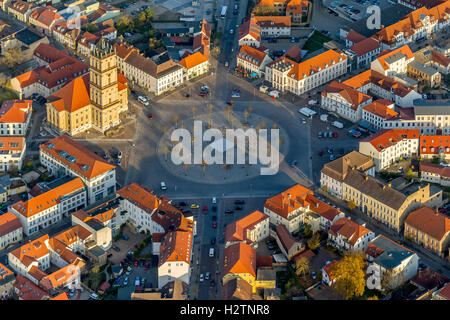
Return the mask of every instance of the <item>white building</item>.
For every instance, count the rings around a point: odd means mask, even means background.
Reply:
[[[328,241],[332,246],[337,247],[340,251],[345,251],[349,250],[365,252],[367,248],[370,241],[375,238],[375,233],[371,231],[363,226],[356,223],[347,217],[343,217],[336,221],[331,227],[328,232]]]
[[[256,73],[260,77],[264,72],[265,68],[267,64],[273,61],[271,57],[267,53],[260,50],[254,47],[246,45],[242,45],[239,50],[236,56],[237,66],[246,70],[248,74]]]
[[[19,219],[11,212],[8,212],[0,215],[0,250],[4,249],[11,244],[22,240],[23,236],[23,229]]]
[[[183,68],[184,76],[184,80],[188,80],[204,74],[208,72],[209,68],[209,62],[207,57],[198,51],[194,53],[179,61],[179,63]]]
[[[308,60],[298,63],[285,57],[282,57],[268,64],[265,71],[265,80],[269,82],[273,88],[282,92],[291,92],[294,94],[299,95],[309,91],[325,83],[332,81],[347,72],[347,57],[331,49]]]
[[[260,28],[262,37],[263,36],[276,37],[291,36],[291,16],[254,16],[253,18],[256,23]]]
[[[87,189],[88,193],[88,200],[89,204],[94,203],[109,195],[114,194],[116,186],[116,179],[115,166],[107,162],[99,156],[73,140],[67,136],[59,136],[59,137],[40,145],[40,161],[52,175],[59,176],[69,175],[81,178]]]
[[[29,125],[31,120],[32,108],[32,100],[5,100],[0,109],[0,136],[25,136]]]
[[[325,164],[321,171],[321,177],[320,182],[321,188],[326,188],[327,192],[339,198],[343,198],[343,182],[347,173],[351,170],[358,170],[371,176],[375,177],[375,166],[371,157],[358,152],[359,151],[353,151],[344,156]]]
[[[256,248],[258,243],[259,242],[265,239],[269,236],[269,216],[257,210],[252,213],[239,220],[235,221],[231,223],[226,226],[225,235],[225,248],[235,243],[240,242],[246,243],[251,245]]]
[[[25,156],[26,145],[26,141],[24,137],[13,137],[9,136],[7,137],[0,137],[0,171],[5,172],[15,167],[19,170],[22,168],[23,160]]]
[[[357,58],[357,67],[363,67],[369,65],[377,56],[381,52],[381,48],[378,42],[372,38],[367,38],[352,45],[349,50],[355,54]]]
[[[394,110],[395,104],[388,100],[384,99],[380,99],[372,102],[371,104],[367,105],[362,108],[362,119],[372,125],[372,127],[378,130],[382,129],[385,125],[385,121],[387,121],[400,114]]]
[[[379,235],[369,243],[369,245],[366,251],[366,255],[369,262],[378,268],[381,280],[384,276],[386,271],[389,271],[390,275],[390,281],[387,281],[390,283],[391,289],[394,289],[412,278],[417,274],[418,268],[419,258],[416,253],[398,244],[382,235]]]
[[[420,180],[426,182],[438,184],[446,187],[450,186],[450,168],[442,166],[435,164],[424,162],[420,162]]]
[[[368,156],[372,157],[376,167],[376,171],[380,171],[389,166],[402,157],[411,157],[413,154],[418,155],[419,151],[419,130],[415,129],[396,129],[388,130],[384,129],[360,141],[359,146],[359,152]]]
[[[372,102],[372,97],[348,86],[333,80],[328,86],[323,89],[321,96],[321,107],[326,110],[337,114],[342,117],[355,123],[361,120],[362,116],[362,108]]]
[[[397,75],[403,75],[407,74],[407,67],[410,62],[414,61],[414,55],[408,45],[405,45],[394,50],[386,50],[381,53],[371,64],[371,69],[380,73],[388,77],[392,78]]]
[[[238,35],[238,44],[239,46],[246,45],[256,47],[260,47],[261,39],[261,30],[260,26],[256,23],[256,21],[253,16],[252,18],[242,24],[239,28]]]
[[[182,281],[189,285],[190,281],[190,265],[192,257],[193,239],[192,234],[192,230],[187,231],[169,231],[164,237],[160,247],[160,251],[158,267],[158,288],[162,288],[166,283],[176,280]]]
[[[74,178],[74,179],[57,187],[28,200],[26,202],[20,201],[10,207],[11,212],[18,217],[23,227],[23,231],[27,236],[49,227],[61,221],[65,217],[69,217],[71,213],[87,205],[85,186],[80,178]]]

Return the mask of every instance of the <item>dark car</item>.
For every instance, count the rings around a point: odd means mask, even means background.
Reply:
[[[210,286],[213,287],[215,286],[215,281],[212,279],[210,282]]]
[[[323,154],[323,150],[320,150],[318,153],[319,156],[322,156]]]
[[[239,205],[238,204],[235,208],[235,210],[239,211],[237,210],[243,210],[243,206]]]
[[[226,210],[225,213],[227,214],[231,214],[235,211],[231,210]]]
[[[214,239],[213,237],[211,240],[211,245],[215,245],[216,241],[215,237]]]
[[[185,97],[189,98],[191,96],[189,95],[191,94],[187,93],[186,92]]]
[[[217,220],[217,216],[212,216],[212,221],[216,221]]]
[[[216,228],[217,227],[217,223],[214,221],[212,224],[212,228]]]
[[[113,248],[115,251],[119,252],[120,250],[120,248],[119,247],[114,245]]]
[[[290,165],[292,166],[296,166],[297,164],[297,160],[293,160],[293,162],[292,160]]]
[[[244,200],[235,200],[234,204],[238,205],[242,205],[246,203],[245,202]]]
[[[217,211],[217,206],[215,205],[212,206],[212,211],[215,212]]]
[[[234,102],[232,101],[227,101],[227,104],[231,106],[235,105],[234,104]]]
[[[107,257],[108,258],[112,257],[114,255],[112,254],[108,254]]]
[[[187,203],[183,201],[179,203],[179,206],[187,206]]]

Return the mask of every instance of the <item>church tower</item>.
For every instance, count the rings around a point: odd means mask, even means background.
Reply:
[[[117,59],[115,49],[102,37],[98,44],[94,46],[90,53],[90,96],[92,107],[92,126],[101,132],[104,132],[120,123],[119,115],[121,106],[121,101],[119,97],[117,73]]]

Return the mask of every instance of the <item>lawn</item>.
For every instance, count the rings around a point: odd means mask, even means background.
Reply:
[[[6,100],[18,99],[18,97],[16,93],[8,89],[4,88],[0,88],[0,105]]]
[[[323,34],[316,30],[313,34],[307,41],[303,47],[302,49],[311,52],[321,49],[323,47],[323,43],[330,41],[331,39]]]

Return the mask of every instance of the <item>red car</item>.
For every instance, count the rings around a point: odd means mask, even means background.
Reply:
[[[148,116],[148,119],[153,119],[152,113],[151,112]]]
[[[120,264],[123,266],[124,264],[125,266],[125,260],[121,260]]]
[[[203,213],[207,213],[208,210],[206,205],[204,205],[203,209]]]
[[[212,225],[213,228],[216,228],[217,226],[216,222],[213,222]]]
[[[334,138],[338,138],[338,133],[337,132],[333,132],[333,136]]]
[[[149,263],[147,263],[149,262],[145,263],[145,270],[148,270],[149,268]]]
[[[137,267],[138,266],[138,262],[137,259],[134,263],[134,266]]]
[[[203,92],[199,94],[199,96],[204,97],[208,96],[206,95],[208,94]]]

